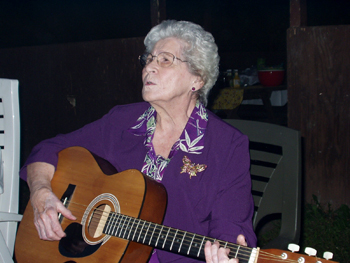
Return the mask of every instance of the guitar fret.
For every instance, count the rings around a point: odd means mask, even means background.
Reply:
[[[170,229],[169,227],[165,238],[164,241],[162,248],[164,248],[168,235],[170,231]]]
[[[140,222],[140,220],[138,220],[138,222],[135,228],[134,234],[133,235],[132,239],[133,241],[136,233],[136,228],[137,230]]]
[[[144,244],[145,242],[145,240],[147,236],[147,234],[149,230],[151,223],[148,223],[148,226],[146,231],[145,234],[143,241]]]
[[[142,229],[144,228],[145,222],[145,220],[143,223],[140,231],[139,234],[137,241],[138,243],[141,236],[142,238]]]
[[[112,219],[109,225],[108,233],[110,233],[112,235],[114,221],[115,219],[115,213],[111,213],[111,218],[112,216],[111,220]]]
[[[118,216],[117,223],[117,227],[116,227],[114,232],[114,236],[118,236],[118,230],[121,224],[121,220],[122,220],[120,217],[120,213]]]
[[[155,226],[152,232],[152,234],[150,238],[149,244],[147,245],[151,245],[151,242],[153,238],[155,231],[157,227],[157,224],[155,224]]]
[[[226,241],[224,248],[228,247],[227,246],[228,241],[227,243]]]
[[[238,252],[240,248],[240,245],[238,245],[237,250],[235,254],[234,258],[237,258]]]
[[[193,242],[194,239],[196,235],[194,234],[193,234],[189,247],[187,253],[187,255],[189,255]]]
[[[197,257],[201,256],[200,255],[200,251],[201,253],[202,248],[205,238],[205,236],[203,236],[203,238],[198,252]]]
[[[128,219],[128,224],[126,226],[124,233],[123,238],[125,238],[125,233],[126,235],[128,228],[129,230],[129,226],[131,218]],[[129,232],[130,234],[130,231]]]
[[[129,240],[130,235],[133,231],[133,227],[136,220],[136,218],[133,218],[133,222],[131,226],[131,230],[129,232],[127,239]]]
[[[187,232],[184,232],[184,235],[180,244],[178,252],[180,252],[183,242]]]
[[[165,226],[162,226],[159,234],[157,238],[157,240],[155,246],[156,247],[157,247],[159,239],[161,235],[162,231],[164,227]]]
[[[119,224],[116,231],[116,236],[121,237],[123,228],[124,227],[125,217],[123,214],[120,219]],[[119,234],[117,234],[118,232],[118,228],[119,230]]]
[[[171,251],[176,237],[178,230],[177,228],[173,238],[170,248],[170,252]]]
[[[113,236],[115,228],[115,227],[117,220],[117,216],[118,216],[115,212],[113,215],[113,219],[110,232]]]

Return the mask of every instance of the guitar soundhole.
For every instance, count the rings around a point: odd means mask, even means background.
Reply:
[[[85,257],[90,255],[97,251],[98,249],[101,245],[101,243],[94,245],[90,245],[85,242],[82,235],[82,225],[78,223],[72,223],[65,229],[66,237],[62,238],[59,243],[59,250],[62,255],[70,258]]]

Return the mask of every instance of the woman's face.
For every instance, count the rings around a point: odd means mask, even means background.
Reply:
[[[189,72],[187,63],[176,59],[170,67],[165,68],[158,65],[157,58],[154,58],[152,62],[145,66],[142,72],[143,87],[142,91],[143,99],[154,105],[157,104],[164,105],[165,102],[169,105],[177,105],[189,102],[193,97],[192,86],[197,90],[202,87],[202,82],[200,81],[200,77],[194,75]],[[171,53],[181,60],[185,60],[181,52],[184,44],[182,41],[175,38],[166,38],[157,42],[152,52],[153,57],[162,52],[167,52]]]

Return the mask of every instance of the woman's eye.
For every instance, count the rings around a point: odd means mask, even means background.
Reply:
[[[169,59],[165,57],[161,57],[160,60],[161,63],[166,64],[170,63],[171,62],[170,59]]]

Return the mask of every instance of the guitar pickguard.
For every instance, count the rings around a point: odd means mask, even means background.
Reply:
[[[84,240],[82,234],[82,225],[78,223],[72,223],[65,229],[66,237],[62,238],[59,243],[59,252],[64,256],[70,258],[77,258],[86,257],[92,254],[98,250],[102,244],[103,243],[101,243],[94,245],[87,244]]]

